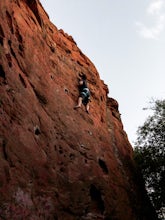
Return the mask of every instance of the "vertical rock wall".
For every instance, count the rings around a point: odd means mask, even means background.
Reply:
[[[0,219],[50,219],[61,220],[100,219],[127,220],[156,219],[138,179],[132,158],[132,148],[129,143],[120,118],[117,101],[107,96],[108,88],[100,78],[95,66],[82,52],[77,46],[72,37],[59,30],[50,22],[48,17],[38,0],[0,0],[0,7],[0,128]],[[77,78],[80,72],[87,74],[88,82],[91,93],[90,114],[88,115],[83,108],[75,110],[73,108],[76,104],[78,95]]]

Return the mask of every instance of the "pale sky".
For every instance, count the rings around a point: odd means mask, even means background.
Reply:
[[[94,64],[98,71],[101,78],[108,86],[110,91],[109,96],[115,98],[118,102],[124,128],[131,143],[136,140],[136,133],[138,126],[142,125],[149,114],[149,112],[142,110],[147,106],[152,97],[156,99],[165,97],[165,45],[165,0],[40,0],[42,4],[49,16],[51,21],[58,29],[62,29],[74,38],[78,46],[82,51]]]

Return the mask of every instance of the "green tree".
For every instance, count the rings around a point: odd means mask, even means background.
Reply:
[[[151,200],[157,212],[160,219],[165,219],[165,100],[157,100],[152,102],[150,108],[148,108],[152,110],[152,115],[147,118],[143,125],[138,128],[137,135],[137,139],[135,143],[134,156],[136,162],[142,173],[145,183],[146,189]]]

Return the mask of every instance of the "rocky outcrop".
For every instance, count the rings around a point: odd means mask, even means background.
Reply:
[[[0,128],[0,219],[23,219],[40,220],[44,219],[65,220],[98,219],[127,220],[156,219],[138,179],[132,156],[132,148],[123,129],[117,101],[108,97],[108,88],[100,78],[96,68],[77,46],[72,37],[55,27],[50,21],[41,4],[36,0],[0,0],[0,7]],[[88,83],[91,93],[90,114],[88,115],[83,108],[75,110],[72,108],[76,105],[78,96],[77,81],[77,75],[82,72],[87,75]]]

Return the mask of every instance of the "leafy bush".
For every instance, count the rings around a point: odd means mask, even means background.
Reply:
[[[152,110],[153,114],[147,118],[143,125],[138,128],[137,135],[138,135],[137,140],[135,144],[134,156],[135,160],[143,175],[143,176],[148,194],[157,212],[160,219],[165,219],[165,100],[157,100],[152,102],[152,106],[149,108]]]

